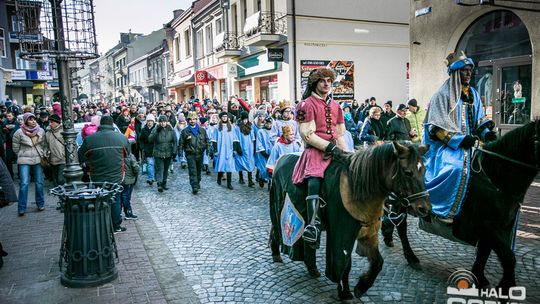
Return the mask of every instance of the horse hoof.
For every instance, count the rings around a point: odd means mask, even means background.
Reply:
[[[339,300],[343,303],[353,303],[353,300],[354,298],[352,294],[349,290],[341,290],[340,286],[338,286],[338,294]]]
[[[420,271],[422,270],[422,266],[421,266],[420,262],[416,261],[418,262],[409,262],[409,266],[415,270]]]
[[[310,268],[312,269],[308,269],[308,273],[310,277],[315,278],[317,278],[321,276],[321,275],[317,268]]]
[[[356,286],[355,286],[354,290],[354,294],[356,298],[359,298],[363,296],[363,294],[365,294],[369,288],[369,286],[361,281],[360,280]]]
[[[273,262],[278,263],[283,263],[283,259],[282,258],[280,255],[272,255],[272,258]]]

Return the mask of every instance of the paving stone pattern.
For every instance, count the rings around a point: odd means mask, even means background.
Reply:
[[[138,186],[134,195],[138,198],[136,209],[146,209],[154,224],[146,230],[147,219],[136,224],[144,231],[152,231],[153,226],[159,231],[143,237],[145,244],[160,237],[169,250],[149,254],[152,261],[170,253],[201,303],[334,303],[338,301],[335,284],[324,277],[313,279],[309,278],[302,262],[292,262],[286,258],[284,264],[273,264],[267,244],[270,224],[268,206],[268,193],[266,189],[252,188],[238,184],[237,174],[233,175],[234,190],[230,191],[214,182],[217,175],[203,176],[201,192],[195,196],[191,194],[186,170],[177,169],[168,184],[171,189],[162,193],[142,182]],[[404,303],[447,303],[446,289],[448,276],[458,268],[470,269],[474,256],[474,248],[447,241],[419,230],[415,218],[409,220],[411,244],[423,264],[423,271],[416,271],[408,266],[402,255],[400,242],[396,239],[394,248],[380,247],[386,262],[374,286],[357,302],[368,303],[395,302]],[[519,229],[516,269],[518,284],[527,287],[527,303],[540,303],[540,261],[538,255],[540,244],[539,208],[540,188],[531,186],[526,202]],[[493,253],[487,266],[487,277],[495,284],[503,273]],[[354,256],[350,278],[352,286],[367,266],[365,258]],[[324,245],[318,252],[318,268],[324,270]],[[175,298],[165,292],[167,300]],[[161,286],[166,291],[166,283]]]

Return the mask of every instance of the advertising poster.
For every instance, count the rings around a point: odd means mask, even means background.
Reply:
[[[352,61],[337,60],[333,61],[327,60],[300,60],[301,78],[301,85],[302,95],[306,88],[310,72],[315,69],[324,67],[333,69],[336,74],[336,79],[333,86],[333,98],[336,100],[350,100],[354,99],[354,62]]]

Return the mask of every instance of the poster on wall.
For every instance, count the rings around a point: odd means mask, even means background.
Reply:
[[[301,89],[303,94],[307,86],[309,74],[312,70],[325,67],[328,68],[333,69],[336,74],[336,79],[333,86],[333,98],[336,100],[350,100],[354,99],[354,61],[336,60],[332,61],[328,60],[300,60],[301,78]]]

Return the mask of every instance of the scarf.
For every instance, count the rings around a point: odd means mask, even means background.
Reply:
[[[195,127],[193,127],[190,125],[188,125],[188,126],[196,138],[198,136],[199,126],[200,125],[196,124]]]
[[[32,138],[38,134],[40,128],[39,124],[36,123],[35,127],[32,128],[27,125],[27,122],[30,117],[35,117],[33,114],[29,113],[25,113],[23,116],[23,120],[24,122],[21,127],[23,129],[23,133]]]
[[[278,142],[288,145],[292,143],[292,142],[287,140],[284,136],[283,134],[282,137],[281,135],[278,139]]]

